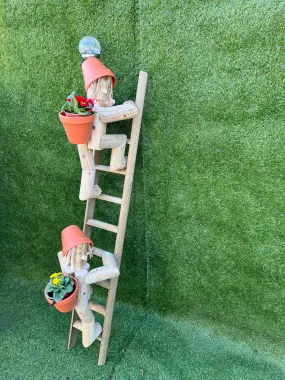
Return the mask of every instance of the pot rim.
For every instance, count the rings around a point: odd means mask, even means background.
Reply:
[[[59,114],[59,118],[62,123],[67,124],[93,124],[94,118],[95,120],[95,115],[94,113],[90,115],[81,115],[78,117],[70,117],[65,115],[63,110]]]

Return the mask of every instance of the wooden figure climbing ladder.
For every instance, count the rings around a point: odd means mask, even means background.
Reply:
[[[114,165],[106,166],[100,165],[101,150],[93,149],[94,165],[95,170],[94,183],[94,189],[98,189],[98,175],[99,171],[104,171],[125,176],[122,198],[115,197],[105,194],[100,194],[94,190],[93,197],[87,199],[83,231],[90,238],[93,228],[99,228],[116,234],[116,239],[114,255],[118,268],[120,268],[130,201],[138,144],[146,89],[147,81],[147,73],[140,71],[135,103],[131,102],[125,102],[122,106],[106,107],[97,107],[97,123],[106,123],[133,118],[130,140],[126,140],[129,145],[129,151],[127,159],[126,168],[121,170],[114,169]],[[89,300],[89,307],[94,311],[104,316],[103,332],[96,338],[101,342],[98,363],[98,365],[104,365],[106,361],[109,340],[110,336],[113,313],[118,281],[118,277],[98,282],[95,284],[108,289],[108,293],[106,307]],[[118,225],[113,225],[93,219],[96,199],[112,202],[120,205],[120,212]],[[71,349],[76,343],[78,331],[81,329],[81,323],[75,309],[73,309],[69,337],[68,348]],[[114,139],[110,137],[108,146],[108,136],[116,136],[114,135],[105,135],[105,147],[119,149],[117,144],[113,143]],[[102,257],[105,251],[97,247],[93,247],[93,254]],[[116,161],[117,153],[114,149],[113,162]],[[87,147],[78,147],[79,151],[84,148],[86,151]],[[119,141],[122,135],[116,135]]]

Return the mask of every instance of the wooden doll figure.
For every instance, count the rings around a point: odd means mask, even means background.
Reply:
[[[72,274],[78,280],[78,295],[75,309],[81,321],[82,337],[82,342],[84,347],[89,347],[102,332],[102,328],[100,324],[95,322],[95,318],[92,311],[89,306],[89,300],[92,293],[92,289],[91,285],[99,282],[119,276],[119,272],[117,264],[113,254],[104,251],[102,255],[103,266],[90,270],[90,266],[87,262],[88,256],[92,256],[93,241],[86,236],[78,226],[73,225],[66,228],[62,231],[62,251],[58,252],[58,256],[62,272],[65,274]]]
[[[128,101],[118,106],[112,106],[115,102],[112,97],[112,93],[113,89],[116,84],[116,76],[97,58],[100,53],[100,43],[93,37],[87,36],[80,41],[79,50],[82,56],[85,60],[82,65],[82,70],[87,98],[94,100],[95,119],[88,145],[86,144],[78,145],[78,149],[82,168],[82,176],[79,200],[85,200],[98,197],[101,193],[101,189],[96,185],[94,186],[95,173],[94,150],[112,149],[110,163],[110,171],[122,170],[126,168],[125,150],[127,141],[127,136],[123,134],[106,134],[107,123],[132,118],[137,114],[137,109],[133,101]]]

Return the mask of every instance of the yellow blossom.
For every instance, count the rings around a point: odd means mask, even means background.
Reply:
[[[51,278],[53,278],[57,276],[58,274],[57,273],[53,273],[50,277]]]
[[[59,276],[63,273],[61,272],[59,272],[58,271],[57,276]]]
[[[60,281],[58,278],[56,278],[52,281],[53,285],[58,285]]]

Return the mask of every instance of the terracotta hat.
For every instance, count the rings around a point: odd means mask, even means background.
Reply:
[[[77,246],[85,243],[89,243],[91,248],[93,247],[93,243],[91,239],[85,235],[81,229],[77,226],[75,225],[71,225],[62,230],[61,234],[62,244],[62,252],[63,256],[65,256],[69,250]]]
[[[90,57],[83,62],[82,66],[82,70],[85,84],[85,89],[87,93],[89,87],[93,82],[102,77],[107,76],[111,76],[113,80],[113,87],[115,87],[116,83],[116,79],[115,75],[110,71],[112,70],[107,69],[104,65],[99,59],[94,57]]]

